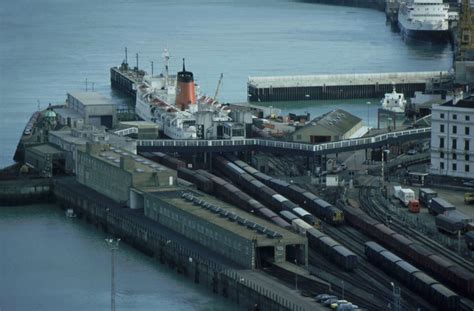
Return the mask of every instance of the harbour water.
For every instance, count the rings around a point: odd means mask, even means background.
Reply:
[[[247,76],[339,73],[450,70],[452,54],[450,45],[407,45],[385,23],[385,15],[375,10],[322,5],[286,0],[182,0],[178,1],[122,0],[37,0],[3,1],[0,9],[0,168],[11,164],[14,151],[25,124],[39,103],[41,108],[64,101],[67,92],[79,89],[91,88],[114,100],[119,105],[127,105],[128,100],[110,89],[109,68],[120,64],[124,58],[123,50],[126,45],[129,51],[129,63],[134,66],[136,51],[140,54],[139,67],[151,71],[150,61],[154,61],[155,73],[160,71],[161,53],[166,46],[172,52],[171,71],[178,71],[181,57],[186,57],[187,68],[193,71],[203,93],[214,94],[220,73],[225,73],[220,99],[229,102],[245,101]],[[2,208],[0,212],[0,299],[2,310],[82,310],[107,309],[109,299],[109,254],[103,243],[104,236],[81,222],[64,218],[57,208],[46,207]],[[202,310],[223,309],[225,304],[210,293],[197,288],[138,253],[124,246],[118,255],[119,309]],[[366,101],[282,103],[283,112],[310,112],[312,116],[341,107],[365,119],[369,115],[370,125],[374,125],[378,99],[367,105]]]
[[[135,65],[135,53],[139,52],[139,67],[151,71],[150,61],[154,61],[155,73],[160,71],[162,49],[168,47],[172,54],[171,71],[178,71],[182,57],[186,57],[188,68],[194,72],[203,93],[214,94],[220,73],[225,73],[220,99],[224,101],[245,101],[247,76],[302,74],[450,70],[452,54],[450,45],[405,44],[398,33],[393,33],[385,22],[384,14],[376,10],[323,5],[287,0],[183,0],[179,1],[71,0],[48,0],[38,1],[19,0],[3,2],[0,8],[1,27],[0,38],[3,43],[0,47],[0,139],[2,146],[0,153],[0,167],[9,164],[24,126],[39,101],[43,108],[50,102],[64,102],[66,92],[85,88],[86,78],[90,89],[94,85],[94,89],[122,104],[126,101],[110,90],[109,67],[119,65],[124,58],[124,45],[129,47],[129,64]],[[302,109],[311,110],[316,104],[309,104]]]
[[[35,205],[19,207],[0,207],[0,292],[0,310],[105,310],[110,309],[111,255],[105,243],[106,234],[97,230],[92,226],[76,218],[67,218],[63,211],[53,205]],[[117,310],[180,310],[184,311],[199,310],[205,311],[218,310],[240,310],[220,296],[213,295],[211,291],[194,284],[187,279],[122,242],[115,258],[116,276],[116,302]]]

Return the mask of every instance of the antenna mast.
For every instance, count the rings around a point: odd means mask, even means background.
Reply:
[[[162,56],[164,61],[165,67],[165,87],[169,86],[168,85],[169,69],[169,62],[170,56],[169,52],[167,48],[165,48],[162,54]]]

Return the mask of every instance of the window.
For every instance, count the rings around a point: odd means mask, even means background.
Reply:
[[[470,157],[467,153],[465,156],[465,161],[469,161],[470,159]]]
[[[465,172],[469,172],[470,170],[470,168],[468,164],[466,164],[465,167]]]
[[[452,117],[453,120],[457,120],[457,114],[453,114]]]
[[[443,133],[444,133],[444,124],[440,124],[440,132]]]
[[[444,169],[444,162],[440,162],[440,169]]]
[[[470,116],[468,115],[465,116],[465,121],[470,121]]]
[[[440,148],[444,148],[444,138],[442,137],[441,136],[439,146]]]
[[[457,126],[453,125],[452,129],[452,133],[455,134],[457,134]]]
[[[444,113],[440,113],[440,118],[443,119],[444,119]]]
[[[456,139],[452,139],[452,148],[453,150],[457,148],[457,140]]]
[[[455,153],[452,154],[452,159],[455,160],[457,159],[457,154]]]
[[[470,135],[470,128],[469,127],[465,127],[465,135]]]
[[[470,148],[469,144],[469,140],[465,140],[465,144],[464,149],[465,151],[469,151],[469,146]]]
[[[444,152],[440,152],[440,158],[444,158]]]
[[[457,164],[456,163],[452,163],[452,170],[455,171],[457,170]]]

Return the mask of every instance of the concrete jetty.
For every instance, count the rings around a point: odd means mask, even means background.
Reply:
[[[398,92],[405,93],[405,96],[413,96],[415,91],[424,91],[428,89],[436,89],[451,81],[451,75],[446,71],[430,71],[426,72],[404,72],[382,73],[348,74],[335,74],[284,76],[253,77],[249,77],[248,82],[248,102],[294,101],[299,100],[320,100],[366,98],[374,98],[383,97],[385,93],[391,92],[394,85]]]

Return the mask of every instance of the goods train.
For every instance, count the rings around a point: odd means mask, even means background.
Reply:
[[[196,185],[196,187],[204,192],[217,195],[232,204],[248,212],[255,214],[272,222],[283,228],[290,229],[292,225],[272,211],[264,206],[259,202],[253,199],[248,195],[230,183],[218,177],[203,170],[194,171],[186,168],[178,168],[178,177],[191,182]]]
[[[283,210],[291,211],[294,214],[298,216],[307,223],[311,225],[315,225],[316,218],[311,214],[299,206],[295,204],[282,195],[276,192],[259,181],[233,163],[219,156],[215,160],[215,167],[224,175],[233,181],[247,192],[254,197],[259,199],[262,203],[270,208],[275,212],[279,212]]]
[[[370,241],[365,243],[365,253],[369,261],[381,267],[382,269],[410,287],[422,295],[435,305],[442,310],[458,310],[459,307],[460,297],[455,293],[407,262],[387,250],[375,242]]]
[[[315,250],[323,255],[340,266],[347,271],[352,271],[357,268],[359,260],[357,255],[356,255],[345,247],[341,245],[337,242],[316,229],[312,228],[307,230],[306,234],[308,239],[308,244],[310,248]]]
[[[331,224],[336,225],[340,224],[344,222],[344,215],[342,211],[308,191],[305,190],[300,187],[272,177],[262,173],[246,163],[240,160],[233,159],[233,164],[271,188],[285,196],[291,200],[299,204],[308,211],[317,217]]]
[[[367,215],[365,212],[347,205],[341,204],[340,206],[344,211],[346,221],[366,234],[376,239],[381,243],[393,250],[414,264],[425,270],[443,282],[462,292],[471,297],[474,297],[474,274],[445,258],[436,254],[424,246],[409,239],[404,236],[397,233],[383,224]]]

